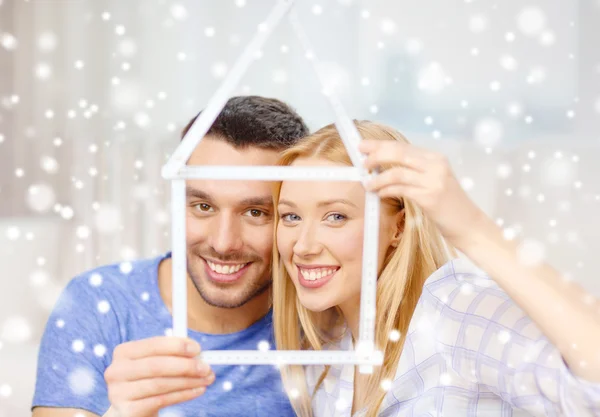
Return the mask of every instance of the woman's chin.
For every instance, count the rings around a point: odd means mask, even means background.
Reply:
[[[315,312],[322,312],[328,310],[336,304],[328,303],[324,303],[323,300],[316,300],[312,298],[308,299],[301,297],[299,297],[301,303],[303,307],[310,311]]]

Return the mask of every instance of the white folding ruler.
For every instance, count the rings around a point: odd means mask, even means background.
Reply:
[[[327,89],[321,65],[293,9],[294,0],[279,0],[276,5],[237,61],[206,107],[196,119],[167,163],[163,166],[162,176],[172,182],[172,200],[173,336],[187,337],[187,313],[185,203],[185,179],[242,180],[287,181],[358,181],[364,184],[370,175],[363,167],[364,156],[357,150],[361,137],[352,120],[345,111],[335,92]],[[273,30],[287,16],[324,89],[324,93],[336,116],[336,125],[354,167],[325,168],[321,167],[253,166],[213,166],[207,167],[186,165],[193,151],[208,131],[260,49]],[[366,196],[363,250],[359,337],[354,351],[317,350],[293,351],[230,350],[204,351],[200,354],[201,359],[210,364],[319,365],[338,364],[358,364],[360,372],[371,373],[373,366],[382,365],[383,353],[375,349],[375,327],[379,216],[380,200],[376,194],[367,191]]]

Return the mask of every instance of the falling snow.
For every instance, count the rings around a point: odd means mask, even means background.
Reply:
[[[69,374],[67,379],[68,385],[71,391],[75,394],[79,396],[86,396],[91,394],[95,387],[96,382],[94,378],[94,374],[92,370],[83,367],[79,367]]]
[[[365,36],[353,48],[330,51],[324,47],[315,51],[323,60],[324,94],[335,90],[349,108],[361,118],[381,120],[406,129],[409,138],[435,140],[440,149],[462,148],[451,158],[460,168],[459,185],[490,208],[506,239],[518,241],[518,259],[527,266],[558,258],[568,277],[585,277],[594,259],[584,254],[596,252],[590,237],[598,233],[582,218],[600,208],[600,196],[593,153],[600,136],[593,130],[586,139],[578,136],[600,112],[600,91],[581,85],[579,94],[570,87],[580,70],[600,75],[600,60],[584,55],[591,50],[567,6],[558,18],[552,6],[544,3],[494,4],[466,0],[449,15],[417,25],[419,17],[408,9],[398,13],[350,0],[309,3],[304,7],[306,23],[334,25],[339,16],[350,16]],[[65,261],[55,256],[50,243],[60,240],[62,254],[72,266],[101,264],[107,254],[124,260],[117,268],[126,280],[140,254],[159,253],[168,245],[170,215],[168,195],[159,174],[166,150],[162,143],[172,143],[188,117],[195,114],[233,67],[234,59],[249,40],[242,25],[223,25],[205,15],[200,23],[190,2],[161,2],[162,11],[150,37],[111,6],[89,15],[102,28],[92,37],[99,41],[93,54],[75,48],[62,29],[43,24],[24,36],[18,26],[0,29],[0,54],[18,70],[19,83],[6,85],[0,97],[0,153],[9,152],[12,158],[6,170],[8,185],[0,184],[0,197],[20,216],[55,224],[62,231],[56,236],[9,217],[0,231],[3,248],[31,251],[31,260],[22,280],[37,306],[50,311],[64,284],[58,280]],[[294,39],[282,35],[254,57],[255,78],[244,78],[238,89],[243,94],[281,94],[316,124],[324,122],[304,99],[304,83],[313,82],[297,70],[305,58]],[[3,343],[26,344],[38,336],[39,324],[16,309],[0,320],[0,338]],[[79,368],[70,373],[66,382],[76,395],[92,395],[97,380],[90,369]],[[85,282],[96,297],[91,307],[98,315],[112,315],[110,301],[103,298],[102,287],[108,285],[99,273],[89,273]],[[107,356],[107,347],[91,340],[70,340],[72,354]],[[227,5],[232,16],[246,17],[257,4],[243,0],[232,0]],[[55,331],[64,333],[75,322],[62,314],[49,323]],[[155,61],[147,54],[158,36],[169,55]],[[15,397],[16,383],[0,381],[0,398]],[[418,329],[433,337],[433,318],[421,318]],[[474,286],[463,282],[459,295],[472,297]],[[183,416],[175,407],[161,411],[161,417]],[[510,333],[502,331],[495,336],[502,345],[510,342]],[[70,94],[69,83],[94,87]],[[265,340],[256,345],[259,352],[275,349]],[[150,301],[150,293],[140,290],[136,295],[142,303]],[[402,334],[392,329],[388,340],[398,343]],[[441,374],[440,385],[452,384],[450,374]],[[340,398],[335,407],[344,411],[351,404]],[[227,380],[219,385],[224,392],[236,388]],[[581,301],[592,306],[597,300],[590,295]],[[390,390],[392,381],[384,380],[380,389]],[[338,32],[352,40],[352,30]],[[197,87],[208,79],[207,91]],[[468,155],[473,147],[477,156]]]

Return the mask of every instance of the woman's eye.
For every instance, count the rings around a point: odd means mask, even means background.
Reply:
[[[329,220],[335,222],[339,222],[343,221],[347,219],[343,214],[338,213],[334,213],[327,216],[328,221]]]
[[[300,219],[298,215],[291,213],[287,213],[289,214],[284,214],[280,216],[281,220],[286,221],[296,221]]]
[[[197,204],[193,207],[197,210],[202,212],[206,212],[210,211],[211,207],[209,204],[203,203],[199,203],[201,204]]]

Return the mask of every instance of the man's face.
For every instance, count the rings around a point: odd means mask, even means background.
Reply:
[[[272,183],[263,181],[188,180],[186,190],[186,213],[187,255],[188,272],[201,297],[210,305],[226,308],[234,308],[243,305],[269,288],[271,284],[271,261],[273,245],[273,222]],[[279,152],[251,147],[240,150],[221,140],[207,137],[197,146],[187,165],[275,165]]]

